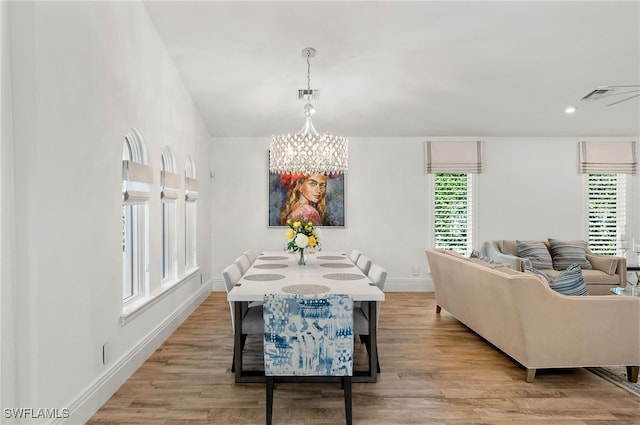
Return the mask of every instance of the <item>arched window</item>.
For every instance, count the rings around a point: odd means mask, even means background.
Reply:
[[[185,170],[185,199],[186,203],[185,208],[185,264],[186,268],[192,268],[197,266],[197,212],[198,182],[196,179],[196,173],[195,164],[190,156],[186,159]]]
[[[141,135],[135,128],[126,133],[123,149],[122,174],[122,183],[123,205],[122,209],[123,231],[123,242],[122,246],[123,260],[123,303],[127,303],[140,296],[145,296],[148,278],[148,256],[147,252],[148,236],[147,212],[150,186],[153,181],[153,171],[147,164],[147,155],[145,145]]]
[[[177,266],[176,229],[176,204],[179,197],[180,181],[180,177],[175,172],[175,159],[171,148],[167,146],[164,148],[161,159],[161,189],[162,211],[162,280],[176,277]]]

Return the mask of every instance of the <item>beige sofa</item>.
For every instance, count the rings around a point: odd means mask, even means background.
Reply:
[[[444,309],[482,337],[526,368],[526,382],[533,382],[537,369],[627,365],[628,380],[637,382],[640,359],[640,297],[620,296],[567,296],[553,291],[542,277],[529,273],[519,272],[506,267],[492,268],[449,251],[431,249],[426,252],[436,294],[437,312]]]
[[[609,257],[596,255],[588,251],[586,257],[594,268],[591,270],[582,269],[584,280],[590,295],[611,295],[610,289],[617,286],[626,287],[626,259],[622,257]],[[525,266],[531,266],[530,259],[518,257],[517,241],[513,240],[494,240],[486,243],[484,247],[487,256],[495,261],[507,264],[514,270],[523,271]],[[612,269],[608,267],[603,267],[603,260],[610,259],[616,263],[613,269],[613,273],[609,273]],[[561,271],[550,269],[544,269],[543,272],[552,275],[557,275]],[[549,241],[545,239],[544,243],[550,253],[550,248]]]

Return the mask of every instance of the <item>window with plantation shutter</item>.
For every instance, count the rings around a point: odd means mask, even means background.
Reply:
[[[626,233],[626,175],[614,173],[589,173],[588,178],[588,239],[590,250],[596,254],[616,255],[628,244]]]
[[[436,248],[451,249],[466,254],[470,253],[472,248],[472,173],[434,173],[434,180],[434,243]]]
[[[123,306],[124,306],[145,295],[148,278],[148,222],[146,218],[148,213],[149,188],[153,180],[153,169],[146,164],[147,160],[146,148],[141,135],[136,129],[132,129],[126,134],[123,147],[122,164],[122,262],[123,268],[122,291]]]
[[[185,253],[185,264],[186,268],[192,268],[197,266],[197,210],[198,188],[198,182],[196,178],[196,169],[192,157],[188,156],[185,165]]]
[[[176,202],[179,196],[178,191],[180,184],[180,176],[175,173],[175,158],[172,149],[167,145],[162,152],[161,161],[161,201],[162,234],[162,259],[161,280],[174,279],[177,273],[177,253],[176,220],[177,210]]]

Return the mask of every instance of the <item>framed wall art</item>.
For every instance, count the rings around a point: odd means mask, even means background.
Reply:
[[[345,174],[335,175],[313,174],[309,175],[301,174],[269,173],[269,227],[286,226],[287,218],[295,218],[307,221],[312,221],[316,226],[337,227],[345,227]]]

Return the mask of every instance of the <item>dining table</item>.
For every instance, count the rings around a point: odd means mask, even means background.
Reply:
[[[369,301],[363,304],[368,309],[370,350],[368,350],[368,370],[353,370],[353,382],[376,382],[378,365],[377,350],[377,303],[385,300],[384,294],[368,276],[359,269],[346,253],[321,251],[306,255],[306,265],[298,264],[299,253],[290,253],[286,251],[264,251],[259,254],[257,258],[236,284],[228,293],[228,301],[235,303],[234,315],[234,359],[235,379],[236,383],[265,382],[264,370],[243,370],[242,347],[242,303],[263,301],[266,294],[299,294],[303,295],[324,294],[345,294],[351,296],[355,302]]]

